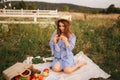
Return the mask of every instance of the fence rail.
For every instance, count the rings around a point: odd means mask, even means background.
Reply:
[[[4,17],[13,18],[17,17],[24,18],[33,18],[33,23],[43,23],[45,22],[40,22],[36,20],[39,18],[50,18],[48,19],[57,18],[64,18],[70,20],[71,20],[71,15],[62,14],[58,14],[58,11],[56,10],[38,10],[40,9],[36,10],[22,10],[24,9],[18,10],[13,10],[7,9],[4,9],[0,10],[0,17],[3,18],[1,17],[6,18]],[[15,22],[11,21],[3,20],[1,21],[0,22],[1,23],[18,23],[16,24],[21,23],[25,24],[23,23],[25,22],[26,24],[26,21],[21,21],[23,22],[19,21],[13,21]],[[27,21],[27,23],[32,23],[29,21]]]

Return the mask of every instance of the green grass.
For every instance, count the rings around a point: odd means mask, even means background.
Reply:
[[[120,68],[120,25],[120,18],[118,18],[118,20],[97,19],[83,20],[74,20],[72,25],[71,28],[72,32],[75,34],[77,39],[76,44],[74,50],[73,49],[74,54],[76,54],[80,51],[85,51],[83,52],[87,55],[97,64],[105,71],[110,74],[111,74],[111,77],[107,80],[119,80]],[[47,57],[51,56],[50,52],[51,53],[49,45],[49,41],[53,31],[56,29],[55,25],[51,26],[52,25],[49,25],[45,28],[43,28],[43,25],[37,25],[29,24],[31,25],[13,24],[8,24],[9,31],[7,32],[1,27],[4,25],[0,24],[0,67],[0,80],[4,80],[3,76],[2,75],[2,71],[14,64],[18,61],[21,62],[25,59],[27,55],[34,56],[42,56]],[[101,78],[97,79],[94,80],[105,80]]]

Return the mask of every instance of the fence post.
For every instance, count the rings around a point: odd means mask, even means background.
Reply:
[[[57,8],[56,10],[56,14],[58,12]]]
[[[39,15],[39,9],[37,9],[37,15]]]
[[[37,21],[37,14],[34,14],[34,23],[38,22]]]
[[[6,11],[4,7],[3,10],[4,16],[6,13]]]
[[[21,15],[23,15],[23,9],[21,9]]]

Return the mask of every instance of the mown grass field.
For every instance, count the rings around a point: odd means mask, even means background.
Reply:
[[[74,34],[75,34],[77,39],[75,47],[73,51],[74,54],[76,54],[80,51],[82,51],[87,55],[97,64],[105,71],[110,74],[111,74],[111,77],[107,80],[120,80],[119,73],[120,75],[120,18],[116,19],[107,19],[91,18],[93,19],[82,20],[76,19],[78,20],[73,20],[72,23],[71,29]],[[10,24],[6,25],[0,24],[0,80],[4,80],[3,76],[2,75],[2,71],[19,61],[20,62],[21,62],[25,59],[27,55],[36,56],[42,56],[46,57],[51,56],[50,52],[51,53],[49,45],[49,41],[53,31],[57,28],[56,27],[55,25],[49,25],[45,28],[43,28],[43,25],[27,24]],[[5,29],[4,26],[8,26],[8,30]],[[101,78],[97,79],[94,80],[105,80]]]

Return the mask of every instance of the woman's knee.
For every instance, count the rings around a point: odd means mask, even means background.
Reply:
[[[64,68],[64,73],[70,74],[71,72],[72,74],[72,70],[69,68]]]
[[[61,70],[59,67],[55,66],[54,67],[53,65],[52,70],[56,72],[60,72]]]
[[[56,63],[52,68],[52,70],[57,72],[61,71],[60,66],[60,62],[56,62]]]

